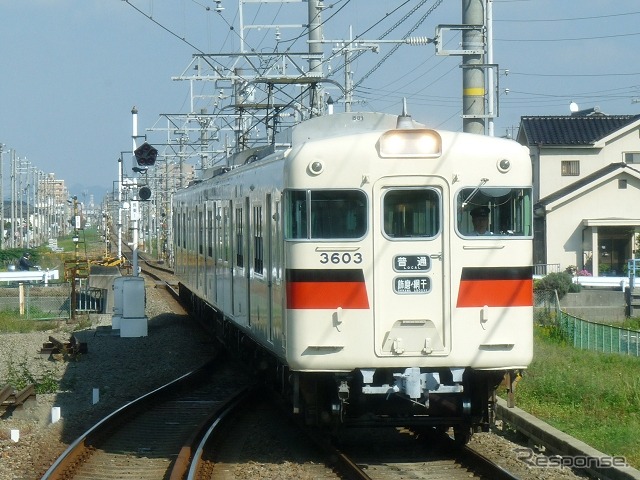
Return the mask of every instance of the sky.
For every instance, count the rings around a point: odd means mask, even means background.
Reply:
[[[131,163],[133,106],[138,110],[138,133],[153,145],[173,142],[167,127],[169,115],[183,115],[206,108],[211,112],[217,89],[213,82],[197,82],[192,92],[189,82],[174,79],[192,72],[193,55],[238,52],[241,47],[238,0],[95,0],[0,0],[0,142],[3,146],[3,178],[6,186],[11,154],[20,159],[23,166],[64,179],[70,194],[86,200],[86,194],[94,195],[96,203],[117,186],[119,157]],[[597,107],[606,114],[640,114],[640,4],[634,0],[493,0],[493,36],[494,62],[498,64],[499,115],[494,122],[496,136],[515,135],[522,115],[569,115],[569,103],[576,102],[580,109]],[[400,113],[403,96],[414,119],[433,127],[461,131],[462,57],[436,55],[434,44],[396,47],[389,41],[378,43],[378,53],[367,49],[352,62],[355,89],[353,110]],[[363,45],[380,39],[399,40],[409,35],[434,38],[437,25],[462,23],[462,0],[325,0],[322,15],[325,40],[358,39]],[[278,50],[305,51],[301,25],[307,21],[307,4],[244,1],[243,24],[264,27],[244,30],[244,51],[274,51],[277,33],[264,25],[284,24],[279,33]],[[332,80],[343,83],[343,57],[336,55],[322,67]],[[461,38],[451,31],[443,39],[448,49],[456,49]],[[323,46],[326,59],[332,57],[332,42]],[[329,85],[327,94],[339,97],[337,90]]]

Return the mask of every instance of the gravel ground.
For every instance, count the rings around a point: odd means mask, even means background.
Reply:
[[[78,341],[87,343],[88,353],[74,359],[46,359],[38,354],[50,335],[63,342],[70,340],[72,325],[64,325],[53,331],[24,334],[0,334],[0,384],[7,378],[9,364],[20,370],[26,369],[37,378],[56,378],[60,383],[59,391],[54,394],[37,395],[37,400],[23,409],[0,417],[0,480],[39,479],[53,461],[78,437],[99,419],[144,393],[204,363],[212,351],[212,346],[202,335],[199,329],[182,314],[173,312],[176,305],[159,292],[151,282],[147,282],[147,304],[146,313],[149,319],[148,337],[138,338],[120,338],[111,331],[111,315],[95,315],[90,317],[91,327],[74,333]],[[530,469],[514,453],[519,446],[500,436],[491,434],[476,434],[471,441],[486,456],[499,459],[503,466],[519,474],[522,479],[578,479],[567,469]],[[314,478],[315,471],[306,468],[303,463],[285,459],[274,462],[267,471],[276,478],[289,479],[294,470],[297,478]],[[250,461],[234,470],[234,478],[253,478],[254,462]],[[51,423],[51,411],[53,406],[60,407],[61,421]],[[19,430],[19,440],[15,442],[11,440],[11,430]],[[99,402],[93,405],[93,391],[99,388]]]
[[[199,329],[182,314],[170,313],[175,305],[157,290],[152,283],[147,283],[147,296],[146,313],[149,320],[147,337],[133,338],[120,338],[111,331],[111,315],[91,315],[91,327],[74,333],[79,342],[87,342],[88,352],[74,360],[42,358],[38,353],[50,335],[63,342],[69,341],[71,325],[65,325],[54,331],[20,334],[0,334],[0,384],[7,378],[9,364],[21,371],[26,369],[37,378],[55,378],[61,382],[58,393],[37,395],[36,401],[10,415],[4,414],[0,420],[0,480],[38,479],[48,467],[68,446],[97,420],[149,390],[177,377],[204,363],[212,351],[212,345],[205,340],[193,341],[200,336]],[[51,411],[53,406],[60,407],[61,420],[51,424]],[[99,389],[99,402],[93,405],[93,388]],[[11,440],[11,430],[19,430],[19,440],[15,442]]]

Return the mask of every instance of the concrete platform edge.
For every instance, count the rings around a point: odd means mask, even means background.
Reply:
[[[496,409],[497,418],[502,420],[513,426],[537,443],[544,446],[553,454],[564,456],[600,458],[609,458],[610,456],[595,449],[583,442],[536,418],[518,407],[508,408],[505,400],[498,398]],[[610,466],[612,467],[596,467],[584,469],[601,480],[640,480],[640,471],[630,466],[624,467]]]

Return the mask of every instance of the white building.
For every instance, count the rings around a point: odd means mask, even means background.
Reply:
[[[636,233],[640,231],[640,115],[604,115],[594,109],[567,116],[546,116],[522,117],[518,137],[520,143],[529,147],[533,167],[534,203],[534,264],[554,267],[562,271],[570,267],[587,270],[595,276],[624,276],[627,259],[633,258],[636,248]],[[537,273],[549,273],[552,269]]]

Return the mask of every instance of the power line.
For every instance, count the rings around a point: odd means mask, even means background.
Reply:
[[[519,72],[515,72],[510,70],[509,75],[533,76],[544,77],[600,77],[623,76],[636,76],[640,75],[640,72],[630,73],[614,73],[592,74],[545,74],[541,73]]]
[[[543,38],[529,39],[507,38],[494,38],[494,41],[509,42],[547,42],[576,41],[595,40],[611,38],[616,38],[634,36],[640,35],[640,32],[633,32],[635,33],[620,34],[597,36],[585,37],[565,38],[541,39]]]
[[[568,22],[573,21],[596,20],[600,20],[604,18],[618,17],[623,16],[635,15],[640,14],[640,12],[627,12],[629,13],[624,13],[604,15],[592,16],[584,17],[562,18],[536,19],[494,19],[494,22],[510,22],[519,23],[548,22]]]

